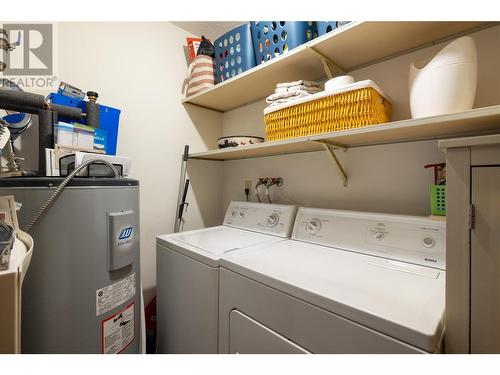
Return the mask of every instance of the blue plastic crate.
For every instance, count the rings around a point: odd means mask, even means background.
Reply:
[[[352,21],[318,21],[316,22],[317,26],[318,36],[321,36],[327,33],[343,26],[351,22]]]
[[[221,36],[215,41],[216,69],[216,84],[240,74],[256,65],[250,29],[250,24],[245,24],[230,31]]]
[[[258,65],[284,53],[317,37],[317,32],[316,23],[312,21],[252,21],[251,26],[252,38],[256,61]]]

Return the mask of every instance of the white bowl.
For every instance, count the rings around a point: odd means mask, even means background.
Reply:
[[[335,77],[329,80],[325,83],[325,91],[329,91],[338,89],[348,85],[354,83],[355,81],[353,77],[348,75],[344,75],[336,77]]]

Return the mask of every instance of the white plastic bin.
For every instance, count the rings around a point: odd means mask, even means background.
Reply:
[[[23,280],[30,264],[34,245],[32,237],[26,233],[18,230],[16,239],[12,249],[8,268],[0,273],[0,354],[16,354],[21,352],[21,295]]]

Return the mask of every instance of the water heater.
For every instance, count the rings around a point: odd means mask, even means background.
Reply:
[[[139,353],[141,348],[141,305],[139,237],[139,184],[137,180],[110,178],[75,178],[32,229],[30,233],[35,243],[31,265],[24,282],[22,300],[22,353]],[[24,228],[36,211],[61,182],[61,178],[45,177],[0,179],[0,195],[13,195],[20,209],[18,213],[20,227]]]

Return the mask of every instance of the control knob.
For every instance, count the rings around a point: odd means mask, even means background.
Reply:
[[[278,223],[280,218],[278,214],[274,213],[270,215],[269,215],[267,219],[267,226],[272,228],[277,226]]]
[[[312,219],[306,223],[306,231],[310,234],[317,234],[321,229],[321,221],[318,219]]]
[[[431,237],[425,237],[423,240],[423,245],[427,248],[432,248],[434,246],[435,242],[433,238]]]

